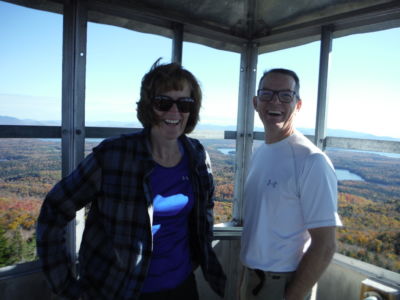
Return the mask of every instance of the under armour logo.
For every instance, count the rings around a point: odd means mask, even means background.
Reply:
[[[187,176],[182,176],[182,181],[188,181],[189,179],[189,177]]]
[[[278,181],[273,181],[270,179],[268,179],[267,184],[267,186],[272,186],[274,189],[276,187],[278,183],[276,182]]]

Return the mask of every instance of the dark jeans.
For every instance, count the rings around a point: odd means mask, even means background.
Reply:
[[[140,296],[138,300],[199,300],[199,296],[198,294],[197,287],[194,275],[192,272],[185,281],[175,288],[173,289],[158,292],[150,293],[145,293]]]

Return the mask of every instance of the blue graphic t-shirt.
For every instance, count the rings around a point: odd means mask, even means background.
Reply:
[[[157,165],[151,175],[151,185],[153,193],[153,201],[154,211],[152,232],[153,236],[153,252],[148,273],[142,289],[142,293],[155,292],[174,288],[184,281],[191,272],[192,268],[190,257],[188,234],[188,217],[193,207],[193,193],[192,186],[189,179],[189,169],[188,158],[185,153],[178,165],[168,168]]]

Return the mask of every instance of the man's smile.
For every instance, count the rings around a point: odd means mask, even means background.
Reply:
[[[273,110],[268,110],[267,113],[268,115],[273,116],[282,116],[283,113],[281,111]]]

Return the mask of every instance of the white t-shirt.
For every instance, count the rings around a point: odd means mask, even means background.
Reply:
[[[288,272],[296,270],[303,255],[303,249],[310,236],[307,229],[330,226],[341,226],[341,222],[337,213],[337,178],[332,164],[328,157],[297,130],[293,135],[281,141],[271,144],[262,144],[253,155],[245,185],[244,198],[244,225],[241,246],[241,261],[246,266],[267,271],[280,272]]]

